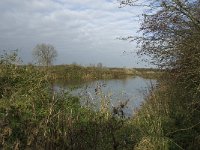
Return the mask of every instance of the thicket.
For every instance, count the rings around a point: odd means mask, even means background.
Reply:
[[[150,95],[147,101],[135,117],[135,120],[141,132],[140,142],[134,147],[137,149],[175,149],[200,150],[200,70],[200,0],[157,0],[143,1],[121,0],[121,6],[125,6],[127,5],[135,7],[142,6],[147,8],[146,12],[143,16],[143,20],[141,27],[142,37],[128,37],[124,39],[136,40],[140,47],[140,51],[137,53],[150,56],[152,59],[152,63],[163,69],[167,72],[163,77],[158,89]]]
[[[5,52],[1,55],[0,64],[0,149],[92,149],[102,150],[105,149],[112,149],[116,150],[121,149],[132,149],[136,145],[140,138],[140,130],[131,118],[128,119],[120,113],[124,106],[120,107],[116,107],[111,111],[110,100],[100,92],[101,99],[99,111],[95,111],[92,107],[86,106],[81,106],[79,99],[70,95],[70,93],[62,91],[54,91],[52,82],[51,73],[46,73],[49,71],[49,67],[44,68],[31,65],[23,66],[25,65],[20,65],[20,60],[17,55],[17,52]]]
[[[80,104],[79,99],[70,95],[69,93],[60,91],[56,93],[54,92],[46,70],[42,70],[33,66],[20,66],[17,60],[17,55],[15,52],[10,54],[6,53],[1,56],[0,67],[0,145],[0,149],[53,149],[91,149],[91,150],[95,149],[99,150],[106,149],[131,149],[136,141],[133,135],[134,128],[132,126],[131,122],[122,116],[113,114],[109,108],[109,100],[102,98],[102,104],[99,111],[95,111],[88,107],[82,107]]]
[[[141,47],[140,53],[146,54],[152,57],[155,64],[168,72],[163,77],[156,91],[152,90],[147,100],[137,112],[133,118],[128,119],[113,115],[109,110],[109,100],[104,99],[100,111],[95,111],[80,105],[79,100],[68,93],[56,93],[52,91],[52,87],[48,75],[40,69],[32,66],[28,66],[20,67],[16,61],[17,55],[2,55],[0,63],[0,147],[2,149],[111,149],[162,150],[172,149],[173,150],[200,150],[200,54],[200,0],[150,0],[144,6],[150,8],[149,14],[145,14],[141,29],[143,36],[136,38]],[[133,6],[138,1],[127,0],[123,0],[121,5],[129,5]]]

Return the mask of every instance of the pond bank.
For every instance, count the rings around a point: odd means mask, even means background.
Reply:
[[[67,80],[65,81],[74,80],[74,81],[77,80],[85,81],[103,79],[121,79],[126,78],[132,76],[140,76],[144,78],[154,79],[159,77],[162,73],[161,71],[157,69],[137,68],[117,68],[97,67],[85,67],[77,65],[55,65],[57,66],[52,66],[48,68],[48,72],[50,73],[51,79],[56,80]]]

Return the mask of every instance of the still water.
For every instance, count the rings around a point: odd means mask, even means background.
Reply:
[[[131,116],[134,114],[134,110],[136,110],[141,104],[144,100],[145,96],[149,94],[149,90],[151,87],[156,85],[156,80],[150,79],[146,79],[139,77],[129,77],[131,78],[122,79],[100,80],[93,81],[89,82],[80,83],[80,82],[57,83],[56,86],[57,89],[64,89],[70,91],[71,95],[79,96],[81,101],[82,105],[89,105],[93,107],[99,108],[101,103],[101,99],[103,98],[110,102],[110,108],[115,107],[116,107],[121,103],[127,103],[126,107],[124,108],[124,112],[126,116]]]

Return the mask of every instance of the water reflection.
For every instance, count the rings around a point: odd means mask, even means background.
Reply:
[[[71,90],[71,94],[80,97],[82,105],[90,105],[95,108],[98,109],[100,108],[102,98],[105,99],[110,100],[110,107],[116,108],[118,106],[122,103],[128,102],[127,103],[128,107],[124,107],[124,112],[126,116],[131,116],[133,112],[134,109],[139,107],[143,101],[144,99],[144,93],[148,93],[148,89],[152,86],[156,84],[156,80],[145,79],[140,77],[132,77],[130,78],[122,79],[100,80],[84,82],[57,82],[55,88],[58,89],[62,88],[63,89],[67,90]]]

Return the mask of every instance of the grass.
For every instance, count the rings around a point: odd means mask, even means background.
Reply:
[[[100,111],[95,111],[89,107],[85,107],[81,106],[79,99],[66,92],[61,91],[57,93],[52,90],[52,83],[50,79],[52,74],[46,73],[46,70],[33,66],[19,66],[11,62],[14,60],[12,55],[10,60],[8,56],[5,61],[1,59],[0,70],[0,149],[71,149],[102,150],[106,149],[121,150],[121,149],[128,150],[136,149],[137,150],[181,150],[185,149],[190,150],[199,150],[200,140],[200,115],[198,99],[198,93],[194,94],[186,88],[182,88],[184,85],[171,79],[172,75],[168,75],[160,79],[159,86],[155,89],[152,88],[150,94],[146,96],[146,100],[132,118],[125,118],[110,111],[109,99],[104,99],[103,95],[101,101]],[[79,70],[83,73],[86,70],[94,71],[97,68],[82,68],[76,65],[74,72]],[[119,69],[114,68],[109,70],[114,72]],[[151,70],[144,70],[146,72]]]
[[[109,68],[101,67],[103,68],[95,67],[85,67],[77,65],[56,65],[58,66],[53,66],[49,68],[49,71],[51,75],[51,78],[55,80],[68,80],[66,81],[73,80],[75,81],[80,80],[84,81],[88,80],[105,79],[117,79],[124,78],[132,76],[141,76],[147,78],[153,78],[157,77],[160,72],[157,71],[159,70],[153,69],[149,70],[145,69],[136,69],[118,68]]]
[[[89,80],[104,79],[119,78],[123,78],[127,76],[133,75],[133,73],[126,73],[123,69],[113,70],[106,68],[87,67],[84,67],[76,65],[65,65],[63,66],[54,66],[50,68],[50,72],[52,76],[53,79],[60,80],[85,80],[83,81]]]
[[[194,110],[191,106],[192,102],[185,101],[190,97],[187,92],[183,89],[177,86],[177,82],[172,82],[170,78],[167,82],[165,77],[165,80],[160,82],[159,88],[152,91],[150,95],[148,95],[146,100],[139,110],[138,110],[136,114],[132,120],[133,126],[139,130],[138,138],[138,142],[135,146],[135,149],[151,149],[155,150],[159,149],[166,150],[170,149],[171,150],[198,150],[200,149],[199,145],[200,145],[199,137],[200,133],[200,113],[197,108]],[[187,93],[187,98],[185,97]]]
[[[56,93],[52,91],[51,84],[48,79],[49,79],[48,74],[46,74],[45,70],[43,71],[32,66],[21,67],[13,64],[2,64],[0,74],[0,90],[1,94],[0,103],[0,148],[3,149],[125,149],[132,149],[134,139],[131,138],[131,128],[128,121],[119,117],[114,117],[110,111],[105,107],[109,107],[102,104],[102,112],[96,112],[86,107],[81,106],[78,98],[72,96],[68,93]],[[125,138],[127,142],[124,142]]]

